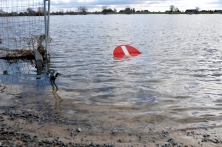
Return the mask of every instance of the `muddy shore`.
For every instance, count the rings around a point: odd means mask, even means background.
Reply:
[[[123,122],[116,120],[115,125],[110,125],[108,118],[106,122],[96,119],[94,120],[89,118],[79,117],[85,113],[87,117],[87,112],[86,110],[79,114],[74,115],[74,117],[70,117],[67,115],[63,115],[62,108],[60,109],[53,104],[54,100],[49,98],[46,100],[36,98],[31,100],[18,95],[8,98],[3,94],[1,95],[0,118],[0,146],[5,147],[11,146],[15,147],[24,146],[34,147],[39,146],[48,146],[63,147],[82,146],[97,147],[128,146],[167,147],[199,147],[222,146],[221,132],[222,132],[221,126],[197,128],[178,129],[172,128],[162,128],[159,126],[155,126],[148,122],[143,124],[145,126],[143,130],[140,128],[136,128],[132,129],[134,125],[133,123]],[[5,100],[7,99],[14,103],[12,104],[4,106]],[[64,100],[63,103],[71,103],[68,100]]]

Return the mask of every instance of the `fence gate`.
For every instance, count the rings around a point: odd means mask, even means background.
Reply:
[[[6,51],[10,52],[11,51],[21,50],[25,51],[28,50],[32,50],[40,48],[40,47],[46,49],[46,53],[48,49],[49,26],[50,6],[50,0],[0,0],[0,52],[4,53]]]

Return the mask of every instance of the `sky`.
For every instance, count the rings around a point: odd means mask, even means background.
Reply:
[[[62,8],[64,11],[68,10],[77,11],[78,7],[80,6],[84,6],[87,8],[89,12],[102,11],[101,7],[103,6],[107,6],[108,8],[117,9],[117,11],[124,9],[127,7],[134,8],[137,10],[148,10],[152,12],[153,11],[161,11],[163,12],[170,9],[170,5],[174,5],[176,7],[180,9],[178,10],[184,11],[187,9],[194,9],[198,7],[202,10],[222,10],[222,0],[51,0],[51,7],[52,11],[60,11]]]

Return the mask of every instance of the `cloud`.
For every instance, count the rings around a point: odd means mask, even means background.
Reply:
[[[211,4],[222,4],[222,1],[220,0],[212,0],[208,3]]]
[[[67,3],[70,3],[71,0],[52,0],[52,4]]]

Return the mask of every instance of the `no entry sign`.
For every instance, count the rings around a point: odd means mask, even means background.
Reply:
[[[114,57],[119,58],[127,57],[136,56],[142,53],[140,52],[135,48],[133,46],[127,45],[121,45],[119,46],[118,46],[114,49],[113,54]]]

